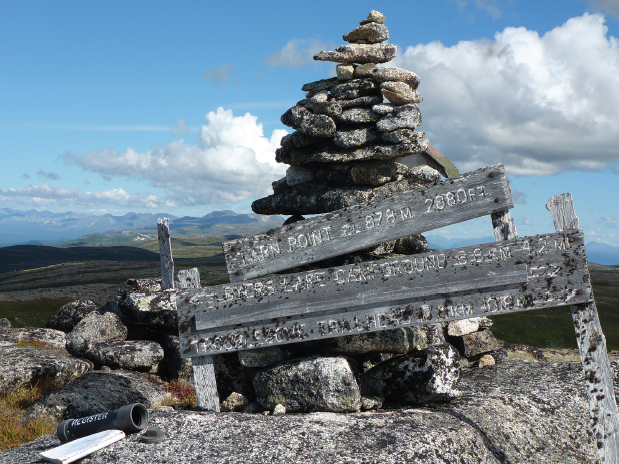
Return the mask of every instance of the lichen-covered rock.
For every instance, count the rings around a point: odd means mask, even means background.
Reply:
[[[97,312],[93,312],[80,321],[69,335],[66,345],[67,349],[72,355],[82,357],[94,344],[102,342],[122,341],[126,339],[128,330],[117,315],[113,313],[108,313],[100,314]]]
[[[286,414],[286,408],[285,406],[281,404],[277,404],[274,408],[272,414],[274,416],[281,416]]]
[[[355,66],[354,65],[348,64],[340,64],[336,66],[336,72],[338,81],[339,80],[349,80],[353,78]]]
[[[482,355],[498,349],[499,345],[493,334],[488,329],[476,332],[457,337],[450,337],[449,341],[456,347],[463,356],[470,360],[476,360]]]
[[[36,401],[26,412],[26,419],[50,418],[56,421],[73,418],[79,418],[116,409],[128,404],[137,403],[142,403],[148,408],[153,408],[161,404],[166,395],[163,384],[150,382],[141,374],[120,370],[110,372],[96,371],[88,372],[62,388],[51,393]]]
[[[314,60],[321,61],[329,61],[339,63],[383,63],[392,60],[396,55],[397,47],[392,44],[384,44],[351,44],[341,46],[332,51],[324,51],[320,52],[314,56]]]
[[[414,254],[423,253],[427,251],[428,244],[426,239],[420,234],[416,234],[416,235],[404,237],[397,239],[394,245],[394,252],[400,254],[410,255]]]
[[[332,118],[337,118],[342,112],[342,106],[335,101],[321,100],[316,100],[317,96],[327,96],[321,93],[309,99],[302,100],[296,104],[297,106],[305,108],[311,111],[312,113],[326,115]]]
[[[83,357],[94,362],[95,366],[108,366],[114,369],[122,368],[128,370],[155,373],[157,372],[159,363],[164,358],[164,352],[162,347],[158,344],[152,341],[144,340],[127,340],[123,341],[108,341],[100,343],[95,343],[89,346],[83,353]]]
[[[465,335],[470,334],[479,330],[480,320],[482,318],[470,318],[454,321],[448,322],[448,336],[461,336]]]
[[[411,104],[405,105],[396,108],[391,112],[382,117],[377,123],[377,128],[383,132],[391,132],[400,129],[408,128],[409,129],[414,129],[422,123],[421,115],[417,106]]]
[[[347,33],[343,37],[344,40],[350,43],[362,43],[371,44],[384,42],[384,41],[389,39],[389,33],[387,27],[383,24],[371,22],[364,24],[357,28]]]
[[[280,145],[283,147],[301,147],[313,144],[321,140],[321,138],[317,137],[312,137],[305,134],[299,131],[295,131],[291,134],[288,134],[281,139]]]
[[[139,292],[125,292],[119,305],[123,321],[128,325],[141,325],[151,327],[156,327],[160,330],[167,330],[167,333],[174,334],[178,334],[178,322],[175,292],[164,291],[164,292],[149,293]]]
[[[343,109],[353,108],[360,107],[372,107],[380,104],[383,100],[382,95],[369,95],[347,100],[337,100],[338,105]]]
[[[422,132],[417,132],[411,129],[400,129],[390,132],[382,132],[381,136],[382,142],[393,143],[400,143],[417,144],[421,142],[425,134]]]
[[[522,344],[512,344],[506,343],[501,347],[507,351],[510,360],[517,361],[515,360],[530,362],[543,362],[547,361],[547,359],[543,352],[539,348],[528,345]]]
[[[419,76],[413,72],[404,69],[391,67],[374,67],[364,70],[367,76],[379,82],[394,81],[408,84],[413,90],[417,88],[420,82]]]
[[[299,164],[332,162],[330,163],[340,163],[363,160],[391,159],[406,156],[412,153],[416,153],[420,150],[420,146],[405,143],[396,145],[390,144],[381,145],[377,144],[371,144],[361,147],[347,148],[339,147],[336,145],[328,145],[320,147],[310,147],[298,148],[282,147],[276,150],[276,162],[294,165]]]
[[[363,411],[374,410],[381,408],[385,398],[377,397],[372,397],[362,396],[361,401],[361,408]]]
[[[429,324],[417,326],[405,327],[411,349],[424,349],[430,346],[437,345],[442,345],[447,343],[444,334],[444,323],[435,323],[433,324]]]
[[[309,83],[304,84],[301,90],[306,92],[311,91],[318,91],[331,89],[334,85],[338,83],[338,78],[330,78],[328,79],[323,79]]]
[[[336,130],[336,125],[332,118],[326,115],[320,114],[314,114],[304,108],[299,106],[295,106],[286,111],[281,117],[281,122],[286,125],[294,128],[311,137],[332,137]]]
[[[346,359],[337,357],[327,357],[323,358],[308,358],[276,366],[258,373],[254,378],[253,382],[257,400],[266,409],[272,410],[277,404],[283,404],[288,412],[329,411],[336,412],[351,412],[360,410],[361,400],[358,386],[351,369]]]
[[[380,396],[391,402],[398,403],[411,403],[416,404],[447,401],[459,396],[457,385],[460,375],[459,353],[450,345],[436,345],[420,351],[414,351],[408,354],[395,356],[365,372],[360,378],[360,388],[363,396]]]
[[[11,328],[12,326],[10,321],[6,318],[0,318],[0,328]]]
[[[21,342],[41,342],[50,347],[61,348],[65,348],[67,340],[67,335],[61,331],[53,329],[28,327],[24,328],[0,328],[0,347],[6,347],[15,345]]]
[[[286,172],[286,181],[288,185],[292,187],[303,183],[312,181],[316,177],[316,173],[314,169],[308,167],[295,165],[288,168]]]
[[[324,343],[326,352],[336,354],[353,354],[380,353],[396,353],[403,354],[408,352],[410,347],[406,329],[400,328],[398,329],[388,330],[350,335],[323,340],[321,343]]]
[[[366,20],[360,21],[360,25],[364,25],[370,23],[375,23],[382,24],[386,21],[386,17],[381,13],[375,10],[371,10]]]
[[[370,123],[375,122],[379,120],[381,116],[375,113],[369,108],[351,108],[343,111],[338,117],[338,122],[345,124],[359,124]]]
[[[239,412],[243,410],[249,403],[246,397],[239,393],[233,392],[221,403],[220,408],[220,412]]]
[[[375,113],[382,115],[385,115],[390,113],[394,111],[399,106],[392,104],[394,103],[380,103],[373,106],[372,109]]]
[[[45,380],[52,380],[58,389],[88,371],[93,369],[93,364],[88,361],[61,354],[52,350],[29,348],[13,348],[0,353],[0,395],[3,395],[17,388]]]
[[[371,128],[363,128],[357,129],[336,132],[334,138],[334,143],[339,146],[344,148],[359,147],[375,141],[379,138],[379,132]],[[356,110],[362,110],[360,108]]]
[[[353,99],[364,96],[369,96],[379,94],[380,92],[378,84],[372,80],[368,79],[356,79],[335,85],[331,90],[331,94],[338,100]]]
[[[407,84],[402,82],[394,82],[389,81],[381,83],[380,88],[381,92],[385,98],[395,105],[416,104],[421,103],[422,99],[420,95]]]
[[[86,316],[90,313],[98,309],[98,305],[90,300],[75,300],[64,305],[47,321],[46,326],[48,328],[62,331],[66,333],[71,332],[76,325]]]
[[[126,285],[130,288],[132,292],[145,293],[154,293],[162,291],[161,283],[161,279],[127,279]]]

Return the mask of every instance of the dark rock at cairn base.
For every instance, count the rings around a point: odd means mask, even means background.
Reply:
[[[67,340],[67,336],[64,332],[53,329],[49,329],[28,327],[26,328],[0,328],[0,347],[9,347],[22,342],[34,342],[32,343],[40,342],[50,347],[61,348],[65,348]]]
[[[125,405],[135,403],[141,403],[148,408],[153,408],[160,405],[166,394],[163,385],[151,382],[142,374],[120,370],[110,372],[98,371],[88,372],[62,388],[47,395],[35,402],[26,412],[26,419],[32,419],[51,418],[57,421],[65,419],[78,418],[117,409]]]
[[[162,291],[161,283],[161,279],[128,279],[126,283],[129,288],[134,292],[138,292],[153,293]]]
[[[314,56],[314,60],[321,61],[329,61],[339,63],[383,63],[392,60],[396,55],[397,47],[392,44],[352,44],[339,47],[332,51],[324,51],[320,52]]]
[[[307,358],[284,364],[259,372],[254,378],[253,382],[257,400],[264,409],[272,410],[278,404],[285,406],[287,412],[305,412],[318,411],[341,412],[354,412],[360,410],[361,400],[359,389],[351,368],[345,358],[335,357],[326,357],[322,358]]]
[[[286,125],[294,128],[311,137],[332,137],[336,130],[336,125],[331,117],[324,115],[315,115],[303,107],[295,106],[286,111],[281,117],[281,122]]]
[[[379,85],[371,79],[356,79],[348,81],[336,85],[331,88],[331,93],[337,100],[355,99],[364,96],[379,95],[380,91]]]
[[[0,318],[0,328],[12,328],[11,322],[6,318]]]
[[[164,352],[161,346],[153,341],[139,340],[131,340],[129,341],[116,341],[99,343],[95,343],[85,350],[83,357],[94,362],[96,367],[104,366],[108,366],[113,369],[123,368],[127,370],[153,373],[157,373],[159,362],[164,358]]]
[[[317,183],[305,183],[276,194],[252,202],[252,209],[255,213],[268,215],[277,214],[287,215],[302,214],[320,214],[367,202],[371,200],[385,198],[397,192],[408,191],[419,188],[424,185],[413,181],[403,180],[385,184],[379,187],[367,186],[355,186],[334,188],[330,185]]]
[[[405,237],[397,239],[394,248],[394,252],[400,254],[410,255],[414,254],[423,253],[427,251],[427,241],[421,234],[417,234],[417,235]]]
[[[75,300],[64,305],[47,321],[46,326],[47,328],[59,330],[67,333],[71,332],[76,325],[86,316],[90,313],[98,309],[98,305],[90,300]]]
[[[0,396],[20,387],[46,380],[52,380],[58,389],[86,372],[93,369],[93,364],[89,361],[57,353],[47,349],[23,348],[10,348],[4,352],[0,348]]]
[[[401,143],[420,144],[423,139],[425,135],[424,132],[418,132],[411,129],[398,129],[391,132],[381,132],[381,138],[383,142],[396,144]]]
[[[342,112],[342,107],[337,102],[333,101],[316,101],[312,98],[299,101],[296,106],[303,107],[315,114],[319,114],[326,115],[332,118],[338,117]]]
[[[393,403],[410,403],[415,404],[448,401],[460,395],[456,388],[460,375],[460,354],[450,345],[438,345],[419,351],[415,351],[409,354],[396,356],[383,362],[364,373],[360,379],[361,391],[363,396],[380,396]]]
[[[367,23],[347,33],[343,37],[344,40],[350,43],[364,43],[371,44],[384,42],[384,41],[389,39],[389,33],[387,27],[382,24],[374,23]]]
[[[384,144],[386,145],[373,144],[355,148],[344,148],[329,144],[299,148],[281,147],[276,150],[276,162],[293,165],[312,163],[322,163],[329,162],[342,163],[354,161],[369,160],[381,160],[402,157],[412,154],[423,152],[427,146],[427,139],[424,139],[418,143]]]
[[[238,356],[240,364],[245,367],[265,368],[279,363],[287,359],[289,355],[288,351],[283,349],[279,346],[272,346],[250,350],[243,350],[238,352]]]
[[[102,342],[122,341],[126,339],[128,330],[117,315],[113,313],[106,313],[102,315],[97,312],[93,312],[80,321],[69,335],[66,345],[67,350],[74,356],[83,357],[86,352],[91,348],[91,345]]]

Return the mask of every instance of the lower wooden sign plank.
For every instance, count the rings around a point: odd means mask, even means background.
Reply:
[[[387,198],[369,202],[290,224],[268,232],[227,242],[223,246],[230,282],[249,279],[362,249],[402,237],[424,232],[514,207],[503,164],[500,164],[475,171],[418,189],[396,193]]]
[[[188,357],[338,336],[366,331],[373,331],[487,315],[591,302],[592,296],[582,234],[578,229],[563,232],[437,252],[286,275],[273,275],[250,281],[181,292],[178,301],[179,329],[183,356]],[[467,276],[478,281],[466,286]],[[522,273],[523,265],[527,268],[526,283]]]

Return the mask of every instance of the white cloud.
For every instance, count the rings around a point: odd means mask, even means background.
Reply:
[[[265,57],[266,62],[272,67],[285,66],[296,68],[314,63],[313,56],[317,53],[324,50],[329,50],[333,48],[331,45],[316,39],[292,39],[279,51]]]
[[[37,173],[38,178],[53,180],[59,180],[61,177],[57,174],[56,173],[43,171],[41,168]]]
[[[424,98],[421,108],[424,119],[422,127],[435,147],[454,162],[462,172],[503,161],[509,174],[545,176],[573,169],[592,171],[613,168],[612,163],[619,163],[619,65],[619,40],[607,34],[603,14],[585,14],[570,20],[541,37],[534,31],[511,27],[495,34],[494,40],[463,41],[449,48],[437,42],[409,47],[390,64],[412,70],[421,76],[420,91]]]
[[[144,153],[139,153],[130,148],[121,153],[111,148],[89,152],[79,157],[68,153],[63,156],[65,163],[79,166],[86,170],[105,176],[120,176],[148,181],[153,186],[165,190],[167,199],[178,205],[192,206],[201,205],[222,205],[252,199],[272,193],[271,182],[285,175],[285,166],[275,162],[275,150],[279,145],[282,136],[286,134],[285,130],[274,130],[270,138],[264,137],[262,125],[257,122],[257,118],[249,113],[235,117],[232,111],[218,108],[216,112],[209,112],[206,116],[207,123],[203,126],[198,137],[199,145],[188,145],[182,140],[176,141],[165,147],[154,148]]]
[[[15,207],[59,209],[64,210],[73,209],[96,208],[101,211],[118,210],[153,210],[175,206],[174,202],[143,191],[132,194],[127,193],[123,188],[117,188],[103,191],[85,192],[79,190],[71,190],[63,187],[59,188],[52,188],[47,182],[41,185],[31,185],[18,189],[0,189],[0,201],[8,202]]]
[[[229,79],[230,74],[234,71],[235,65],[229,63],[221,66],[215,69],[211,68],[207,69],[203,72],[203,77],[207,80],[217,85],[221,85],[227,82]]]
[[[612,228],[616,228],[617,226],[618,221],[615,219],[614,218],[600,217],[598,221],[599,222],[603,223],[606,226]]]

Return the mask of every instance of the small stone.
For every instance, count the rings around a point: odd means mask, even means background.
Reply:
[[[371,10],[371,11],[366,19],[360,22],[360,26],[368,23],[375,23],[382,24],[386,21],[386,17],[381,13],[375,10]]]
[[[341,106],[343,110],[345,109],[357,107],[372,107],[376,105],[381,103],[383,100],[382,94],[380,95],[376,95],[364,96],[352,99],[346,100],[337,100],[337,103]]]
[[[495,359],[490,355],[485,355],[480,358],[480,359],[478,363],[478,367],[481,368],[488,366],[496,365],[495,364]]]
[[[329,97],[329,94],[327,90],[322,90],[320,91],[319,91],[308,100],[310,100],[314,102],[320,102],[320,103],[328,101]]]
[[[339,80],[349,80],[353,78],[354,70],[355,69],[354,65],[350,64],[338,64],[336,67],[336,72],[338,81]]]
[[[335,122],[329,116],[323,115],[315,115],[313,114],[303,107],[294,106],[281,116],[281,123],[299,130],[305,134],[314,137],[332,137],[336,130]]]
[[[315,177],[315,170],[313,169],[301,166],[290,166],[286,172],[286,181],[288,185],[292,187],[306,182],[312,181]]]
[[[449,322],[448,327],[448,336],[461,336],[473,333],[479,330],[479,318],[471,318],[467,319],[454,321]]]
[[[372,110],[375,112],[379,114],[384,115],[391,113],[397,108],[399,108],[397,106],[391,103],[385,103],[381,104],[373,105]]]
[[[485,316],[483,316],[478,318],[479,320],[479,327],[482,328],[488,328],[492,326],[493,325],[493,321],[489,318]]]
[[[402,82],[408,84],[413,90],[417,88],[420,82],[419,76],[413,72],[404,69],[392,67],[379,67],[375,66],[372,68],[368,68],[363,70],[366,76],[370,77],[379,82],[393,81]]]
[[[370,95],[376,95],[380,93],[377,83],[369,79],[355,79],[334,86],[331,90],[331,94],[338,99],[353,99],[361,96]]]
[[[392,82],[384,82],[379,86],[384,97],[391,102],[397,105],[413,104],[417,104],[421,103],[422,99],[420,95],[407,84],[402,82]]]
[[[361,409],[364,411],[372,410],[376,410],[381,408],[384,401],[384,398],[376,396],[369,397],[367,396],[361,396]]]
[[[90,344],[83,352],[81,356],[93,362],[96,368],[103,365],[116,369],[120,368],[133,371],[138,371],[152,373],[156,373],[160,362],[164,356],[163,348],[155,342],[146,340],[131,340],[129,341],[108,341]]]
[[[309,83],[304,84],[302,87],[302,91],[308,92],[309,91],[316,91],[326,90],[330,89],[333,85],[337,84],[338,82],[337,78],[330,78],[328,79],[323,79]]]
[[[414,129],[422,123],[421,115],[417,106],[413,105],[404,105],[397,108],[392,112],[382,117],[377,123],[377,128],[383,132],[391,132],[402,128]]]
[[[423,253],[427,251],[427,240],[420,234],[412,236],[404,237],[397,239],[394,248],[394,252],[400,254],[410,255],[414,254]]]
[[[349,108],[351,109],[344,110],[338,118],[338,123],[353,124],[357,124],[375,122],[379,120],[381,116],[374,112],[368,108]]]
[[[361,43],[372,44],[384,42],[384,41],[389,39],[389,33],[387,27],[383,24],[371,22],[364,24],[357,28],[347,33],[343,37],[344,40],[350,43]]]
[[[285,406],[281,404],[277,404],[273,410],[272,416],[278,416],[285,415],[286,413],[286,408]]]
[[[334,143],[339,146],[347,148],[350,147],[358,147],[376,141],[379,137],[379,133],[375,129],[369,128],[360,129],[345,131],[336,131],[334,138]]]
[[[499,346],[493,334],[488,330],[481,331],[457,337],[450,339],[452,343],[460,352],[464,356],[469,359],[473,359],[479,355],[493,351],[499,348]]]
[[[236,392],[232,392],[221,404],[219,409],[223,412],[240,412],[250,403],[245,396]]]
[[[394,131],[390,132],[382,132],[381,137],[382,141],[389,143],[409,143],[413,144],[418,143],[422,140],[425,134],[422,132],[416,132],[415,130],[404,128],[406,129],[398,129]]]
[[[360,64],[367,63],[383,63],[392,60],[396,55],[397,47],[392,44],[349,44],[337,48],[333,51],[322,51],[312,57],[318,61],[329,61],[339,63],[356,63]]]
[[[370,77],[370,76],[369,72],[378,66],[377,65],[376,63],[366,63],[357,66],[354,71],[354,77]]]

